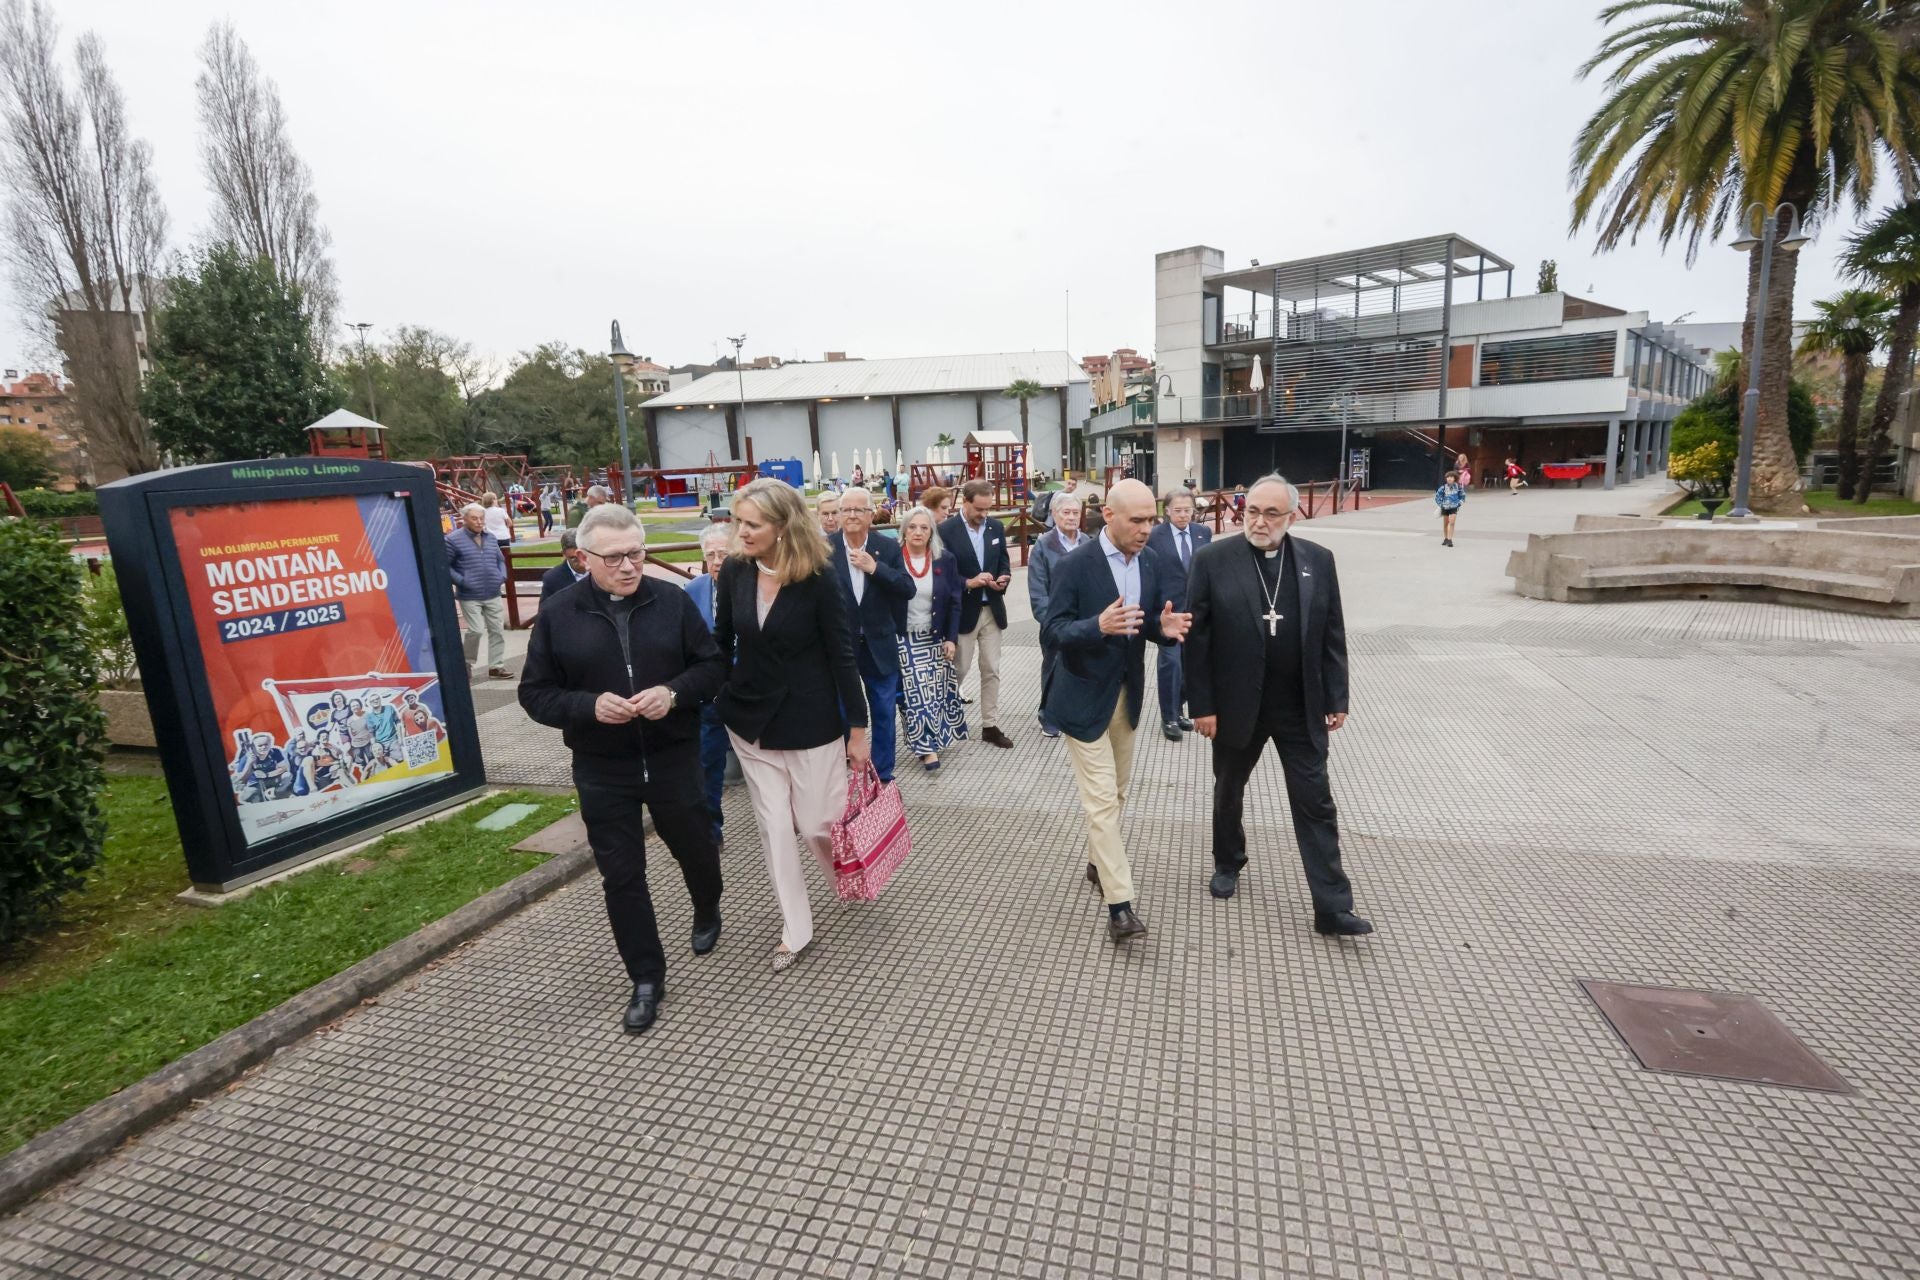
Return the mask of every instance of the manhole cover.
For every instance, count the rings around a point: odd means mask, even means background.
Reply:
[[[1580,984],[1644,1067],[1653,1070],[1843,1093],[1853,1092],[1850,1086],[1815,1056],[1785,1025],[1753,997],[1718,992],[1581,980]]]

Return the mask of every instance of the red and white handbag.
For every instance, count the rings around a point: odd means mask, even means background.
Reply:
[[[870,763],[849,776],[848,802],[840,820],[829,826],[837,896],[844,901],[875,901],[911,851],[911,836],[900,791],[893,782],[882,783]]]

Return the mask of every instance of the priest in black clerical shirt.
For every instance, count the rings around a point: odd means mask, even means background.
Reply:
[[[1352,889],[1341,865],[1337,820],[1327,772],[1329,734],[1344,725],[1348,708],[1347,660],[1341,603],[1333,555],[1323,547],[1287,536],[1297,508],[1297,493],[1286,479],[1274,474],[1257,482],[1246,494],[1244,538],[1217,540],[1194,554],[1186,593],[1192,618],[1185,657],[1187,694],[1196,732],[1211,739],[1215,780],[1213,826],[1215,870],[1209,888],[1216,898],[1232,898],[1248,856],[1242,817],[1245,786],[1269,739],[1276,749],[1286,782],[1292,821],[1314,908],[1315,929],[1323,934],[1358,935],[1372,932],[1372,924],[1354,913]]]

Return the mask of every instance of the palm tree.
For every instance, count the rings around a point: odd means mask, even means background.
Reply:
[[[1867,502],[1876,468],[1889,449],[1892,425],[1910,378],[1916,330],[1920,330],[1920,202],[1911,202],[1885,211],[1877,221],[1851,236],[1841,264],[1851,273],[1880,286],[1895,295],[1899,304],[1888,335],[1888,362],[1874,408],[1870,436],[1858,460],[1852,498],[1859,503]],[[1843,456],[1841,464],[1844,470],[1851,460]]]
[[[1028,443],[1029,435],[1029,415],[1028,402],[1044,393],[1044,388],[1035,380],[1022,378],[1014,381],[1002,392],[1003,396],[1015,399],[1019,402],[1022,429],[1021,436],[1023,445]]]
[[[1849,289],[1832,298],[1813,303],[1819,317],[1806,326],[1799,347],[1800,354],[1828,354],[1840,356],[1843,372],[1842,395],[1837,431],[1839,459],[1837,493],[1842,501],[1853,497],[1860,409],[1871,355],[1886,337],[1895,302],[1885,293],[1870,289]]]
[[[1920,123],[1920,0],[1617,0],[1600,14],[1610,29],[1580,75],[1607,68],[1604,101],[1581,129],[1572,154],[1573,229],[1593,221],[1601,250],[1609,250],[1651,229],[1663,244],[1682,238],[1690,261],[1757,202],[1767,209],[1791,201],[1814,227],[1845,205],[1864,213],[1883,166],[1908,190],[1915,184]],[[1767,298],[1758,297],[1759,252],[1750,260],[1745,345],[1751,355],[1753,322],[1764,305],[1767,325],[1755,443],[1752,506],[1761,511],[1793,512],[1802,508],[1798,470],[1786,427],[1796,255],[1776,253]]]

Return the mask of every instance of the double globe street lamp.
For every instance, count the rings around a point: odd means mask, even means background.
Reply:
[[[1748,386],[1744,395],[1732,517],[1750,517],[1749,507],[1766,315],[1768,305],[1771,264],[1776,245],[1781,252],[1796,252],[1813,238],[1805,232],[1800,213],[1792,203],[1782,202],[1769,212],[1761,202],[1755,202],[1743,214],[1743,234],[1730,245],[1741,252],[1761,251],[1752,343],[1749,355]],[[1783,214],[1785,218],[1785,235],[1781,234]]]

